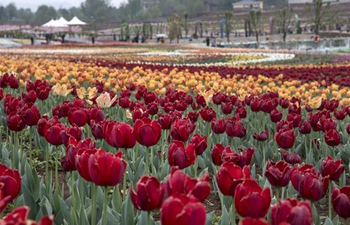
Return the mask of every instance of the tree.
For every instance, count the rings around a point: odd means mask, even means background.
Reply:
[[[314,24],[314,31],[315,35],[319,35],[319,31],[322,26],[330,23],[335,22],[336,18],[338,17],[339,11],[337,10],[332,10],[330,2],[325,3],[321,0],[315,0],[311,3],[306,3],[306,8],[305,6],[306,14],[304,14],[309,16],[309,21]]]
[[[84,0],[86,1],[81,3],[81,10],[84,16],[84,19],[88,20],[92,19],[94,23],[102,23],[115,17],[114,13],[113,12],[113,7],[110,6],[110,4],[109,0]]]
[[[256,41],[259,42],[259,32],[261,24],[261,14],[260,10],[251,10],[249,13],[249,15],[250,23],[254,31],[256,37]]]
[[[290,25],[293,12],[292,8],[284,8],[277,10],[275,13],[275,20],[277,28],[279,29],[282,34],[283,43],[285,44],[288,31]]]
[[[50,7],[46,5],[40,5],[35,13],[34,18],[34,24],[37,25],[41,25],[53,19],[57,18],[57,14],[55,8],[51,6]]]
[[[230,40],[229,38],[231,30],[232,30],[232,23],[233,13],[230,11],[226,11],[225,14],[225,31],[227,38],[228,43]]]
[[[6,10],[8,19],[11,20],[17,17],[17,9],[14,3],[11,3],[7,5],[5,9]]]
[[[177,40],[177,43],[179,43],[179,37],[181,34],[181,18],[178,14],[174,14],[172,17],[168,18],[169,35],[170,43],[175,39]]]
[[[185,38],[187,38],[188,34],[188,29],[189,31],[188,24],[188,19],[189,13],[190,12],[186,11],[184,13],[184,26],[185,34]]]

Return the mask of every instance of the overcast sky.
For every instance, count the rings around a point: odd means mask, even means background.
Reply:
[[[52,1],[44,0],[0,0],[0,5],[6,6],[10,3],[14,3],[16,5],[17,9],[20,8],[29,8],[34,12],[37,10],[38,6],[42,5],[43,4],[50,5],[56,8],[57,9],[61,8],[65,8],[67,9],[71,7],[76,6],[76,7],[80,6],[81,2],[83,2],[86,0],[72,0],[74,1],[68,0],[56,0]],[[111,5],[117,7],[122,3],[128,1],[126,0],[111,0]]]

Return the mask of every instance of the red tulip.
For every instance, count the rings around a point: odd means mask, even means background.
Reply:
[[[253,112],[258,112],[260,111],[260,107],[262,100],[260,98],[256,97],[254,98],[250,101],[250,107]]]
[[[275,140],[280,147],[286,149],[293,147],[295,140],[296,136],[295,135],[294,130],[293,130],[282,129],[277,132],[274,137],[275,139]]]
[[[127,96],[123,97],[119,98],[119,99],[118,103],[120,107],[125,108],[123,109],[129,108],[130,104],[130,98]]]
[[[329,176],[324,177],[320,178],[318,174],[312,171],[314,169],[307,167],[303,166],[307,169],[302,168],[302,170],[299,168],[293,168],[291,175],[291,181],[293,185],[293,186],[299,193],[303,198],[308,199],[313,201],[317,201],[321,199],[326,195],[328,187],[329,180]]]
[[[241,167],[242,168],[246,165],[250,165],[254,152],[254,148],[247,148],[247,150],[246,151],[242,151],[242,149],[240,153],[226,151],[222,156],[222,160],[225,162],[232,162]]]
[[[11,112],[10,114],[6,116],[6,120],[7,126],[10,130],[18,132],[18,131],[22,131],[25,127],[26,125],[24,121],[23,120],[20,115],[16,114],[15,112]]]
[[[237,185],[234,197],[234,203],[238,214],[243,217],[259,218],[263,218],[267,213],[268,209],[270,208],[271,198],[271,193],[269,188],[262,189],[259,185],[255,180],[248,179]]]
[[[95,150],[96,144],[97,143],[93,142],[91,138],[89,138],[82,140],[78,141],[73,137],[69,137],[68,142],[68,144],[66,148],[66,154],[68,159],[70,163],[71,164],[75,166],[76,164],[76,157],[75,157],[79,150],[83,149],[84,150]],[[87,158],[86,161],[88,160]]]
[[[143,97],[146,104],[149,104],[153,102],[157,99],[157,95],[155,93],[151,92],[146,91],[148,92],[144,92]]]
[[[79,127],[81,127],[85,125],[88,121],[88,114],[84,108],[79,108],[73,107],[75,108],[71,108],[68,112],[68,120],[71,125],[75,125]]]
[[[37,87],[36,90],[36,94],[38,99],[44,101],[42,100],[46,100],[49,96],[51,90],[52,89],[48,86],[41,85]]]
[[[225,149],[220,143],[217,143],[213,148],[211,154],[212,160],[214,165],[220,166],[223,162],[222,158],[225,153],[233,153],[232,149],[228,145]]]
[[[3,90],[4,89],[0,88],[0,102],[4,97]]]
[[[328,131],[332,129],[334,129],[335,130],[337,126],[337,122],[334,120],[330,118],[320,118],[318,122],[319,126],[321,127],[324,132]]]
[[[44,134],[45,139],[51,144],[54,145],[59,145],[63,144],[63,141],[61,135],[60,135],[61,133],[65,128],[63,124],[59,122],[57,122],[53,124],[46,124],[45,128],[46,130]]]
[[[192,196],[180,195],[171,196],[166,199],[163,203],[161,209],[161,225],[172,225],[176,224],[187,225],[204,225],[206,220],[206,214],[204,205],[200,202],[196,201],[198,200]]]
[[[237,114],[239,118],[245,118],[247,117],[247,113],[245,107],[243,106],[241,107],[237,107],[235,114],[236,116]]]
[[[106,123],[104,129],[105,139],[108,144],[116,148],[132,148],[136,145],[136,140],[133,129],[129,124],[113,121]]]
[[[188,119],[193,123],[197,122],[199,115],[199,113],[195,111],[190,111],[192,112],[189,112],[185,118],[186,120],[186,118]],[[195,127],[195,124],[192,124],[191,127]],[[180,116],[179,118],[181,118]]]
[[[75,165],[70,163],[70,161],[69,161],[67,156],[62,156],[61,161],[61,165],[62,167],[65,172],[68,172],[76,170],[76,169]]]
[[[148,147],[151,146],[156,145],[160,138],[161,134],[161,128],[160,124],[156,121],[152,121],[151,119],[147,118],[143,118],[142,120],[140,119],[135,122],[134,127],[134,134],[136,138],[136,139],[140,144]]]
[[[231,102],[227,102],[229,103],[222,104],[221,107],[222,112],[226,115],[231,114],[233,110],[233,106]]]
[[[307,134],[311,133],[311,126],[309,122],[307,121],[309,120],[304,120],[303,122],[298,125],[298,129],[301,134]]]
[[[204,202],[207,197],[209,196],[211,189],[211,187],[209,181],[209,174],[207,173],[206,172],[202,178],[192,178],[190,177],[185,173],[177,167],[172,167],[170,176],[169,177],[166,183],[166,192],[167,196],[171,196],[180,194],[191,195],[195,197],[198,201],[203,202]]]
[[[194,146],[190,144],[186,147],[185,147],[183,142],[177,141],[175,140],[170,144],[168,152],[168,159],[169,165],[173,166],[177,166],[181,169],[185,168],[191,165],[195,162],[196,158],[196,155],[195,146]]]
[[[82,137],[82,131],[79,127],[73,126],[75,127],[64,127],[64,128],[60,133],[60,135],[62,139],[63,144],[67,147],[69,143],[68,144],[69,140],[70,137],[74,137],[75,140],[80,141]]]
[[[9,86],[14,89],[18,89],[19,87],[19,81],[14,75],[10,75],[12,76],[9,76],[8,81]]]
[[[337,130],[333,129],[331,129],[329,130],[324,133],[324,137],[325,141],[327,144],[328,145],[332,147],[336,146],[340,144],[340,138],[341,138],[340,134]]]
[[[23,120],[26,125],[31,126],[36,125],[41,116],[38,107],[36,106],[32,103],[26,103],[19,111],[19,113]]]
[[[122,153],[120,150],[117,154],[107,153],[102,149],[101,149],[90,155],[88,163],[89,172],[91,179],[96,185],[103,186],[114,186],[118,184],[121,180],[127,167],[127,163],[123,159]]]
[[[212,98],[213,103],[217,105],[220,105],[225,99],[225,94],[221,92],[218,92],[214,94]]]
[[[276,126],[276,130],[277,132],[283,129],[288,130],[289,130],[293,129],[293,125],[291,121],[281,120],[278,122],[277,122]]]
[[[243,182],[244,179],[250,179],[250,169],[248,166],[244,166],[243,169],[237,165],[232,162],[224,162],[220,167],[216,174],[216,181],[220,190],[223,195],[234,196],[237,185]]]
[[[89,170],[89,160],[90,156],[95,154],[97,150],[93,149],[85,149],[83,148],[78,150],[75,155],[75,166],[81,176],[87,181],[92,181],[92,179]]]
[[[27,93],[22,92],[22,96],[23,100],[27,103],[35,103],[37,98],[36,93],[34,90],[32,90]],[[1,97],[0,99],[1,101]]]
[[[288,114],[287,117],[287,121],[290,121],[291,122],[293,127],[298,127],[302,119],[301,115],[300,114],[292,113],[290,114]]]
[[[95,139],[104,139],[105,137],[104,132],[106,124],[108,124],[109,121],[104,120],[106,121],[95,122],[93,119],[90,123],[90,128],[92,136],[93,135]]]
[[[227,120],[226,118],[226,134],[231,137],[236,137],[241,138],[245,136],[246,134],[246,128],[245,128],[243,123],[240,119],[232,118],[233,119],[228,118]]]
[[[203,120],[207,122],[209,122],[216,118],[216,113],[214,109],[207,107],[205,108],[203,108],[200,112],[200,114]]]
[[[130,196],[133,203],[136,209],[146,211],[151,211],[157,209],[159,209],[163,200],[165,192],[164,183],[160,183],[158,179],[156,177],[152,176],[142,176],[140,180],[137,182],[136,187],[136,193],[133,189],[131,185],[130,188]]]
[[[349,122],[346,126],[346,131],[349,135],[350,133],[350,124]]]
[[[280,201],[271,207],[271,225],[279,225],[283,224],[294,225],[312,225],[313,223],[312,213],[310,205],[311,204],[307,201],[299,201],[295,199],[288,198]]]
[[[210,124],[211,128],[211,130],[214,132],[212,133],[219,134],[224,133],[226,128],[226,123],[224,119],[222,118],[221,118],[217,120],[213,119]]]
[[[180,101],[176,101],[175,103],[175,107],[177,111],[181,111],[182,112],[186,110],[188,106],[188,105],[185,101],[181,100]]]
[[[2,164],[0,164],[0,199],[8,197],[6,196],[10,196],[9,200],[7,201],[11,201],[17,197],[20,191],[21,187],[21,177],[18,171],[13,169],[9,168]]]
[[[3,211],[11,201],[11,196],[9,195],[6,197],[4,197],[0,196],[0,213],[3,212]],[[4,184],[2,183],[0,183],[0,191],[4,188]],[[3,194],[1,193],[0,193],[1,196]]]
[[[202,137],[198,134],[196,134],[191,138],[190,143],[191,144],[195,147],[196,155],[202,155],[202,153],[206,150],[207,146],[207,137],[205,136]]]
[[[346,110],[344,109],[346,108],[342,108],[338,110],[334,110],[333,115],[334,113],[334,117],[338,120],[343,120],[347,114]]]
[[[91,122],[94,121],[96,123],[106,120],[104,118],[104,113],[102,109],[98,107],[90,107],[86,109],[86,111],[88,115],[88,124],[91,125]]]
[[[256,219],[248,217],[244,218],[239,222],[239,225],[269,225],[269,223],[264,219]]]
[[[268,130],[264,130],[266,131],[262,131],[261,133],[254,133],[253,138],[259,141],[264,141],[268,139]]]
[[[294,165],[295,164],[301,163],[302,161],[301,157],[295,152],[289,153],[287,153],[287,152],[283,150],[279,151],[281,152],[283,158],[286,162]]]
[[[339,189],[337,187],[333,187],[332,195],[331,196],[333,208],[336,213],[341,217],[346,219],[350,217],[350,186],[345,186]]]
[[[195,124],[193,123],[188,119],[177,119],[171,128],[170,135],[171,136],[173,140],[177,140],[179,141],[186,142],[188,139],[190,135],[194,130],[195,128]]]
[[[265,176],[269,181],[272,186],[278,187],[282,187],[287,186],[290,180],[290,175],[292,170],[288,163],[284,161],[279,161],[276,163],[270,161],[269,160],[266,167]]]
[[[282,98],[279,100],[279,104],[280,104],[282,108],[288,108],[290,104],[289,100],[284,98]]]
[[[345,170],[345,166],[342,164],[342,160],[341,159],[334,161],[333,161],[331,156],[327,156],[322,162],[320,170],[322,177],[329,176],[329,179],[334,181],[338,181],[341,175],[344,171]]]
[[[158,120],[157,120],[159,124],[160,124],[162,129],[166,130],[170,129],[172,124],[174,120],[172,115],[168,114],[164,115],[160,114],[158,116]]]
[[[281,120],[283,115],[282,112],[277,109],[275,109],[270,112],[270,117],[271,121],[276,123],[277,122]]]
[[[18,207],[10,212],[4,218],[0,219],[0,224],[3,225],[20,225],[24,224],[37,225],[52,225],[54,224],[53,220],[53,216],[44,216],[38,223],[34,222],[36,221],[28,220],[28,216],[30,209],[28,206],[20,206],[22,207]]]
[[[298,106],[301,104],[296,105],[298,104],[291,104],[288,108],[288,114],[294,113],[299,114],[301,114],[301,107]]]

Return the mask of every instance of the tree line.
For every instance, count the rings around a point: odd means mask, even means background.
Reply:
[[[40,25],[54,18],[58,18],[61,16],[68,20],[76,16],[85,21],[99,23],[107,21],[120,20],[118,21],[141,20],[159,18],[170,18],[174,13],[181,14],[185,11],[188,11],[190,17],[195,18],[210,10],[223,10],[232,9],[232,3],[239,1],[240,0],[143,0],[148,4],[149,8],[145,8],[141,1],[142,0],[127,0],[127,2],[121,4],[118,8],[111,5],[109,0],[85,0],[79,7],[63,8],[55,9],[54,7],[44,4],[39,6],[35,12],[28,8],[23,8],[13,3],[6,5],[0,5],[0,24],[21,24]],[[264,0],[265,7],[278,6],[285,4],[288,0]]]

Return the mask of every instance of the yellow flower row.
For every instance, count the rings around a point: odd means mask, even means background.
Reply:
[[[261,75],[257,76],[245,75],[245,80],[239,79],[237,75],[233,76],[229,75],[223,79],[217,72],[199,71],[192,73],[187,70],[180,70],[176,68],[171,70],[165,68],[160,71],[156,70],[145,69],[141,67],[136,67],[131,70],[125,68],[121,69],[110,68],[96,65],[89,63],[73,63],[66,60],[44,59],[35,59],[27,57],[10,57],[0,56],[0,73],[13,72],[17,73],[20,80],[21,85],[25,86],[25,81],[33,77],[36,79],[47,80],[54,85],[58,83],[64,86],[65,90],[69,89],[74,85],[78,87],[89,86],[91,87],[97,80],[104,83],[106,87],[116,92],[124,88],[126,84],[131,82],[139,85],[143,85],[159,94],[165,94],[166,87],[173,87],[186,92],[204,92],[208,89],[212,89],[215,92],[222,91],[226,93],[239,95],[242,100],[246,95],[253,94],[259,94],[269,91],[278,92],[281,97],[289,98],[293,96],[303,99],[304,103],[317,104],[320,98],[335,98],[341,100],[342,104],[349,105],[350,88],[341,88],[337,85],[332,85],[326,88],[320,87],[319,83],[315,82],[304,84],[297,80],[291,81],[283,81],[283,73],[273,78],[269,78]],[[87,95],[86,90],[82,88],[81,92],[82,96]]]

